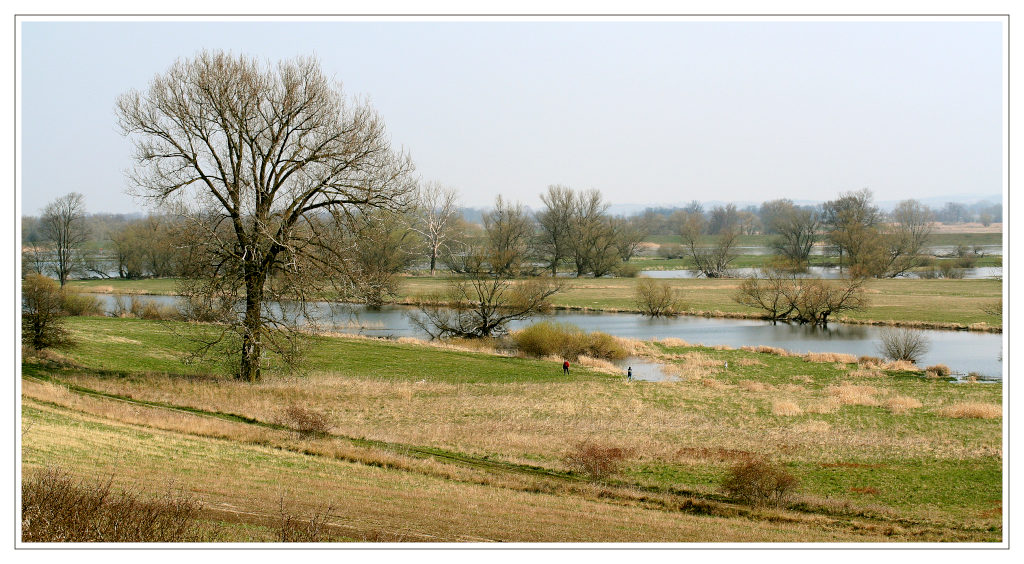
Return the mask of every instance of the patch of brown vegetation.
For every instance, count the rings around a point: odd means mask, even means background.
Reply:
[[[803,414],[803,410],[794,402],[786,400],[777,400],[773,402],[772,409],[772,413],[777,416],[797,416]]]
[[[941,408],[936,411],[939,416],[951,418],[974,418],[987,419],[998,418],[1002,416],[1002,407],[996,404],[973,402],[966,402],[952,405]]]
[[[845,383],[838,386],[833,386],[828,389],[831,396],[837,399],[844,405],[853,405],[876,406],[880,403],[874,396],[879,393],[879,390],[871,386],[862,386],[847,384]]]
[[[880,491],[876,488],[872,487],[851,487],[849,491],[856,494],[877,495]]]
[[[803,359],[809,362],[822,363],[838,363],[842,365],[841,368],[845,368],[845,364],[852,364],[857,362],[857,358],[854,355],[841,353],[809,353],[803,356]]]
[[[885,401],[884,406],[895,414],[902,414],[914,409],[922,407],[922,403],[915,398],[903,396],[896,396]]]

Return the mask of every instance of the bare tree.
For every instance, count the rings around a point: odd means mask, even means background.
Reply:
[[[494,271],[488,272],[482,267],[469,277],[453,280],[444,294],[427,298],[418,305],[419,312],[408,316],[414,324],[435,339],[450,337],[483,338],[505,334],[508,330],[508,324],[513,321],[527,319],[545,310],[550,306],[548,298],[562,289],[562,283],[554,277],[541,277],[514,281]],[[482,257],[472,262],[480,265],[484,262]]]
[[[117,110],[121,131],[134,137],[136,166],[132,177],[140,194],[162,204],[178,201],[188,221],[197,264],[211,290],[238,296],[242,306],[238,321],[230,323],[241,356],[237,376],[246,381],[259,380],[265,344],[293,334],[291,321],[298,320],[309,292],[320,289],[321,281],[337,270],[339,258],[329,245],[330,220],[350,215],[357,209],[406,207],[412,190],[410,158],[393,152],[382,120],[366,102],[347,100],[312,58],[300,58],[270,66],[244,56],[237,57],[221,52],[201,52],[192,60],[179,60],[166,72],[154,78],[146,92],[131,91],[118,99]],[[287,315],[286,309],[269,302],[280,296],[290,297],[299,307]]]
[[[559,185],[548,186],[548,193],[539,195],[545,207],[536,213],[536,219],[539,227],[537,241],[539,258],[547,262],[553,276],[557,275],[557,269],[560,263],[571,256],[571,232],[575,195],[571,188]]]
[[[416,199],[417,205],[414,221],[411,226],[414,231],[420,234],[426,245],[430,260],[430,275],[435,276],[437,258],[444,253],[456,227],[455,223],[459,215],[457,204],[458,195],[456,189],[446,187],[436,182],[431,182],[419,188]]]
[[[647,233],[635,217],[628,219],[617,217],[611,219],[611,224],[615,237],[615,245],[618,251],[621,261],[626,262],[638,254],[644,239],[647,235]]]
[[[570,223],[569,245],[578,278],[591,272],[596,278],[612,272],[621,260],[617,246],[617,239],[614,226],[607,212],[609,205],[597,189],[577,193],[575,200]]]
[[[81,194],[73,192],[54,200],[44,208],[41,220],[42,232],[53,244],[53,267],[61,288],[65,285],[69,276],[81,266],[81,250],[88,237],[88,232],[85,220],[84,198]]]
[[[487,259],[493,272],[501,276],[518,276],[524,268],[529,250],[529,242],[532,235],[532,225],[530,219],[521,203],[509,204],[499,195],[496,199],[494,208],[482,216],[488,253]]]
[[[889,277],[896,277],[923,263],[922,252],[932,231],[933,214],[927,207],[915,200],[904,200],[893,211],[891,215],[892,222],[886,235],[887,244],[885,269],[880,274]]]
[[[787,200],[779,200],[767,203],[761,206],[768,211],[769,220],[766,224],[766,229],[778,235],[770,242],[776,252],[787,260],[795,264],[806,266],[811,250],[816,239],[819,225],[819,216],[814,210],[797,207]]]
[[[702,245],[701,239],[706,230],[706,220],[699,214],[689,214],[681,226],[680,233],[698,272],[709,278],[717,278],[726,276],[729,263],[735,258],[732,249],[735,245],[738,237],[738,231],[733,228],[724,229],[718,235],[714,245],[709,247]]]

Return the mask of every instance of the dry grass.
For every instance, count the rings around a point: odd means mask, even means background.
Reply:
[[[160,497],[149,499],[133,491],[118,491],[113,488],[113,477],[98,481],[76,479],[64,470],[47,468],[29,471],[23,480],[21,518],[23,542],[199,542],[208,540],[201,534],[197,520],[202,504],[184,493],[169,491]]]
[[[879,390],[871,386],[854,385],[845,383],[838,386],[833,386],[828,389],[830,395],[837,399],[842,405],[852,405],[875,406],[879,405],[879,400],[874,396],[880,392]]]
[[[778,416],[795,416],[802,415],[803,411],[797,403],[786,400],[774,400],[772,406],[772,414]]]
[[[919,372],[922,370],[912,362],[903,360],[899,360],[897,361],[892,361],[887,363],[882,366],[883,369],[889,371],[900,371]]]
[[[726,389],[728,385],[718,380],[711,378],[705,378],[700,380],[700,383],[705,387],[717,390],[721,390]]]
[[[851,378],[864,379],[875,379],[884,377],[886,375],[878,369],[862,367],[849,371],[847,376]]]
[[[955,418],[967,418],[990,419],[1002,417],[1002,408],[1000,405],[988,403],[966,402],[947,406],[940,408],[936,412],[940,417]]]
[[[949,367],[943,364],[935,364],[937,365],[928,366],[925,370],[929,372],[933,373],[941,377],[945,377],[950,375],[951,371]]]
[[[894,414],[903,414],[909,412],[910,410],[922,407],[922,403],[915,398],[903,396],[896,396],[886,400],[883,405]]]
[[[749,391],[756,392],[764,392],[774,390],[774,386],[761,382],[750,380],[743,380],[736,383],[741,387]]]
[[[857,357],[851,354],[837,353],[808,353],[803,357],[807,362],[828,363],[838,363],[841,365],[857,363]]]
[[[734,361],[736,365],[744,367],[749,366],[765,366],[767,364],[755,358],[740,357]]]
[[[784,357],[794,356],[793,354],[786,350],[781,348],[768,346],[742,346],[740,350],[759,353],[768,354]]]
[[[822,414],[833,413],[837,411],[842,407],[843,403],[838,397],[833,396],[827,397],[806,405],[806,412],[811,413]]]
[[[679,338],[669,337],[667,338],[663,338],[658,341],[661,344],[667,347],[687,347],[692,346],[686,341]]]

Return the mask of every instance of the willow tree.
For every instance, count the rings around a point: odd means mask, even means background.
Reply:
[[[272,343],[282,331],[294,334],[294,326],[282,325],[281,309],[272,301],[282,295],[304,305],[307,289],[320,287],[333,270],[344,271],[342,252],[331,245],[332,219],[373,208],[404,208],[412,189],[410,157],[393,151],[382,120],[368,103],[346,98],[339,87],[324,74],[315,58],[299,58],[274,65],[221,52],[201,52],[194,59],[177,61],[165,73],[157,75],[144,92],[131,91],[118,98],[117,113],[121,130],[134,140],[136,165],[131,175],[138,194],[164,205],[174,205],[189,221],[191,239],[199,249],[193,262],[220,295],[236,293],[235,310],[223,318],[237,338],[238,378],[248,381],[259,380],[265,343]]]

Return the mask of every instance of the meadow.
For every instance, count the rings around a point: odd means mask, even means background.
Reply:
[[[210,330],[206,325],[77,316],[68,320],[76,346],[61,352],[26,357],[22,367],[22,461],[25,473],[56,466],[84,479],[110,477],[117,486],[151,496],[176,487],[202,503],[201,527],[209,540],[280,541],[283,520],[323,520],[324,530],[317,540],[447,542],[801,542],[998,541],[1002,539],[1002,384],[954,383],[939,375],[842,355],[791,356],[782,352],[698,347],[676,340],[626,343],[635,353],[664,363],[671,378],[663,382],[629,382],[601,362],[583,363],[563,377],[558,360],[522,358],[448,345],[334,336],[312,336],[304,365],[295,373],[271,366],[262,382],[247,385],[230,378],[224,365],[183,362],[190,334]],[[768,460],[800,480],[794,495],[779,507],[754,507],[724,494],[721,481],[738,462]],[[584,443],[622,451],[621,467],[606,476],[591,476],[574,464],[572,455]]]

